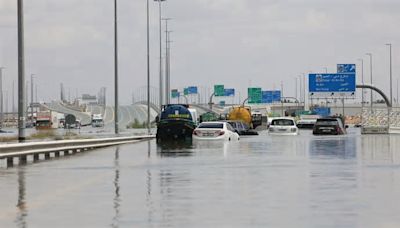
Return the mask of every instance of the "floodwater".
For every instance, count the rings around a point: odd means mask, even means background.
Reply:
[[[116,147],[107,148],[67,157],[6,169],[3,160],[0,170],[0,227],[297,227],[361,227],[400,227],[400,135],[360,135],[356,129],[352,129],[349,135],[316,137],[304,130],[300,136],[269,136],[264,132],[254,137],[242,137],[239,142],[221,143],[202,143],[191,145],[171,145],[163,148],[157,147],[154,140]]]

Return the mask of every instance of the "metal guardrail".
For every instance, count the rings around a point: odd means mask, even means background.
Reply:
[[[53,153],[55,157],[59,157],[61,151],[64,156],[73,153],[84,151],[91,149],[99,148],[129,143],[142,140],[151,139],[155,137],[154,135],[147,135],[145,136],[117,137],[111,138],[92,139],[74,140],[66,140],[43,142],[35,142],[14,144],[10,144],[0,145],[0,159],[7,159],[7,166],[13,166],[13,162],[14,158],[19,158],[20,163],[26,163],[27,159],[27,156],[33,156],[33,160],[35,161],[39,160],[39,155],[43,154],[46,159],[50,158],[50,154]]]

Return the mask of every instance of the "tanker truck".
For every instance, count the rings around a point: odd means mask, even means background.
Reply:
[[[262,125],[261,117],[261,113],[257,112],[252,114],[251,109],[250,107],[243,106],[239,106],[237,107],[233,107],[228,114],[228,120],[232,120],[241,121],[248,125],[249,126],[253,129],[257,128],[258,126]]]
[[[182,140],[184,141],[191,140],[192,134],[196,126],[196,121],[193,117],[188,105],[180,104],[170,104],[163,106],[160,116],[156,118],[157,125],[157,129],[156,138],[158,143],[171,141]]]

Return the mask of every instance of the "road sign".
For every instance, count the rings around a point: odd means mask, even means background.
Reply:
[[[188,92],[188,94],[197,94],[198,92],[198,88],[195,86],[191,86],[187,88]]]
[[[189,93],[189,89],[188,88],[184,88],[184,95],[188,95]]]
[[[231,96],[235,96],[235,89],[225,89],[224,92],[224,96],[229,96],[227,97]]]
[[[173,89],[172,91],[171,89],[171,97],[173,98],[177,98],[181,95],[180,94],[177,89]]]
[[[65,117],[65,124],[68,125],[72,125],[76,123],[76,118],[75,116],[71,114],[67,114]]]
[[[214,85],[214,95],[217,96],[224,96],[225,94],[224,85]]]
[[[343,74],[342,72],[337,74],[309,74],[309,94],[311,98],[316,97],[320,98],[337,97],[355,97],[356,85],[356,75],[347,73]]]
[[[354,64],[337,64],[337,73],[348,73],[355,74],[356,72],[356,65]]]
[[[281,91],[277,90],[276,91],[272,91],[273,102],[281,102]]]
[[[261,103],[262,101],[262,92],[261,88],[248,88],[248,103],[253,104]]]
[[[273,91],[262,91],[262,103],[269,103],[280,102],[281,100],[281,91],[277,90]]]

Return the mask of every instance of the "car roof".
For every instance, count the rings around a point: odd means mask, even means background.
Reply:
[[[209,121],[207,122],[203,122],[200,124],[223,124],[227,122],[219,121]]]
[[[294,121],[294,118],[290,117],[277,117],[272,119],[273,120],[290,120]]]

